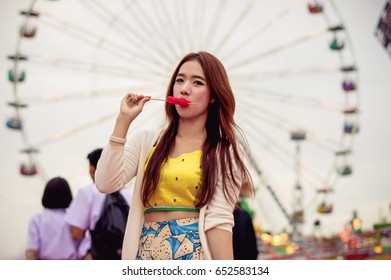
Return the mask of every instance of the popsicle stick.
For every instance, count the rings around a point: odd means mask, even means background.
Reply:
[[[152,98],[149,100],[155,100],[162,101],[166,102],[166,100],[161,98]]]
[[[152,98],[149,100],[154,100],[168,102],[167,100],[166,99],[158,98]],[[198,103],[196,103],[188,103],[188,105],[194,105]],[[172,104],[174,103],[170,103],[170,102],[168,103]]]

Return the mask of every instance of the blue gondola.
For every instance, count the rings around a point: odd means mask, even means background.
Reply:
[[[27,72],[23,71],[17,75],[15,73],[13,70],[9,70],[8,73],[8,80],[12,82],[18,81],[16,82],[21,82],[25,81],[26,77],[26,73]]]
[[[359,128],[357,124],[351,123],[345,123],[343,129],[345,134],[355,134],[359,132]]]
[[[329,48],[332,50],[338,51],[343,49],[345,45],[343,41],[339,40],[336,38],[335,37],[331,43],[330,42]]]
[[[8,128],[18,130],[22,129],[22,123],[21,119],[17,117],[12,117],[14,118],[10,118],[6,120],[6,125]]]
[[[350,165],[345,165],[343,166],[342,166],[338,168],[337,169],[337,173],[342,176],[346,176],[351,174],[352,173],[352,169]]]

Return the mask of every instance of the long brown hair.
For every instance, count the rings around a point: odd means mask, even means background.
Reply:
[[[253,190],[251,177],[243,161],[243,156],[239,152],[237,134],[245,139],[239,128],[234,122],[235,102],[234,97],[225,68],[219,60],[211,54],[206,52],[199,52],[197,53],[189,53],[181,60],[172,75],[167,91],[166,96],[173,96],[173,88],[175,80],[181,66],[188,61],[198,61],[202,67],[206,80],[211,92],[211,96],[215,101],[209,105],[206,123],[206,138],[202,148],[201,171],[201,185],[196,200],[196,207],[200,208],[210,202],[216,190],[218,176],[221,176],[221,180],[225,196],[233,203],[235,202],[234,189],[239,190],[242,186],[242,182],[247,182]],[[161,168],[162,164],[166,161],[173,147],[178,128],[179,116],[173,104],[166,103],[165,107],[166,113],[169,123],[157,144],[156,148],[149,161],[144,175],[143,182],[142,200],[144,205],[148,207],[148,201],[157,187],[159,181]],[[235,174],[239,175],[240,180],[235,179]]]

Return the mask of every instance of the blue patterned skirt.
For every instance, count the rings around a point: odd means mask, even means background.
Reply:
[[[140,239],[138,253],[136,259],[141,260],[203,260],[204,257],[199,235],[198,222],[198,218],[187,218],[182,219],[154,222],[145,222],[142,229],[142,233]]]

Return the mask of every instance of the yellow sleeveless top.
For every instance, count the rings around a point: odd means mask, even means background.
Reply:
[[[160,179],[156,190],[148,202],[151,207],[146,209],[143,213],[147,213],[151,211],[182,211],[199,212],[199,209],[196,209],[195,205],[195,201],[201,182],[201,160],[202,150],[196,150],[196,151],[185,153],[175,158],[169,157],[166,162],[163,163],[161,170]],[[146,168],[150,158],[156,147],[153,147],[145,164],[144,169]]]

